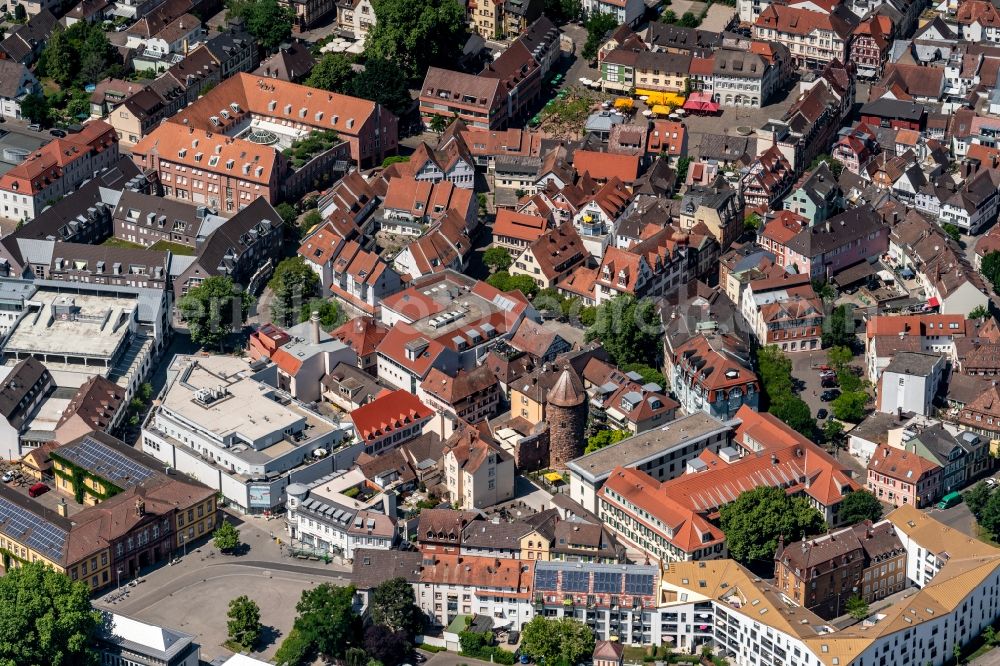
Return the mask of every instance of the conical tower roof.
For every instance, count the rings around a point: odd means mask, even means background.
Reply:
[[[577,375],[569,369],[565,369],[555,384],[549,391],[546,396],[547,403],[559,407],[575,407],[583,403],[586,399],[586,395],[582,383]]]

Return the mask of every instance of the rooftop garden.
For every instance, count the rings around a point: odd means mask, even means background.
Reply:
[[[290,146],[282,151],[283,155],[290,160],[293,168],[298,169],[302,167],[316,156],[325,152],[335,146],[339,141],[338,132],[331,130],[314,132],[303,138],[296,141]]]

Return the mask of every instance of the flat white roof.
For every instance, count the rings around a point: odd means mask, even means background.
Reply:
[[[89,294],[63,293],[47,289],[39,289],[31,299],[32,303],[40,304],[40,309],[26,313],[11,334],[5,347],[8,352],[44,353],[110,359],[128,333],[130,320],[137,306],[137,299],[114,296],[98,296]],[[72,309],[72,314],[66,319],[60,319],[57,314],[61,308]]]

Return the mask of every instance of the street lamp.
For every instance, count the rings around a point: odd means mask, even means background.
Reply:
[[[116,580],[117,590],[120,591],[120,576],[122,572],[122,568],[118,567],[116,571]]]
[[[183,549],[183,554],[186,559],[186,548],[187,534],[182,532],[181,537]]]

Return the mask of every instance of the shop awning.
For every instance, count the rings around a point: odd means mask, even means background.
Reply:
[[[939,299],[936,297],[932,297],[928,299],[927,305],[930,307],[939,307],[940,305]]]
[[[545,473],[544,478],[554,484],[563,482],[562,476],[558,473],[555,472]]]
[[[692,92],[684,103],[682,108],[688,111],[699,112],[706,112],[713,113],[718,111],[720,107],[716,102],[712,101],[711,95],[703,92]]]

